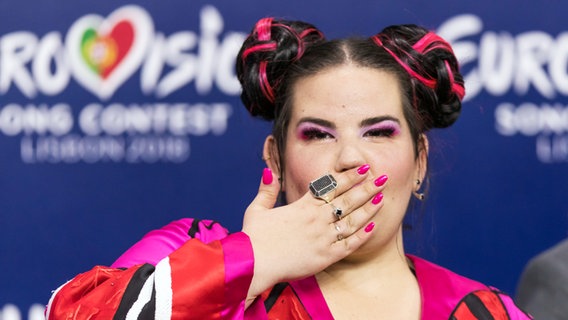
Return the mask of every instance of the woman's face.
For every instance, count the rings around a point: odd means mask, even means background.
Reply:
[[[308,183],[326,173],[336,174],[366,164],[370,165],[370,180],[385,174],[389,177],[384,193],[384,206],[373,219],[381,229],[385,238],[399,231],[412,191],[416,189],[416,179],[422,179],[426,160],[425,154],[416,158],[408,124],[403,115],[401,95],[397,79],[391,74],[374,69],[347,65],[343,65],[324,70],[316,75],[300,79],[293,88],[291,117],[286,138],[286,149],[284,153],[285,170],[283,178],[283,186],[289,204],[308,192]]]

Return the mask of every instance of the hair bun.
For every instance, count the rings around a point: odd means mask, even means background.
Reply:
[[[459,71],[459,64],[449,43],[436,34],[418,26],[410,24],[388,27],[372,38],[374,41],[385,49],[409,74],[414,84],[414,95],[415,107],[424,120],[424,129],[448,127],[456,121],[461,111],[461,102],[465,93],[463,77]]]
[[[288,68],[293,62],[301,57],[308,46],[324,38],[322,33],[312,25],[307,23],[298,21],[276,20],[272,18],[265,18],[258,21],[249,35],[244,42],[237,57],[237,76],[242,86],[241,100],[249,112],[254,116],[258,116],[272,121],[275,117],[275,106],[279,83]]]

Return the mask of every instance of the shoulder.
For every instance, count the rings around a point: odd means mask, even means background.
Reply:
[[[424,319],[484,319],[488,316],[492,316],[496,319],[529,319],[531,318],[515,306],[511,298],[497,289],[460,275],[433,263],[414,256],[408,255],[414,266],[422,297],[422,306]]]
[[[443,294],[449,297],[461,297],[470,292],[477,290],[489,289],[489,287],[479,282],[457,274],[445,268],[423,259],[412,255],[408,255],[409,260],[413,263],[417,279],[424,294],[432,294],[438,295]]]
[[[476,319],[504,319],[527,320],[532,319],[532,317],[516,306],[512,298],[504,293],[494,288],[487,288],[489,289],[473,291],[463,297],[451,313],[450,319],[460,320],[461,319],[471,319],[472,315]]]
[[[227,237],[229,231],[213,220],[205,220],[189,218],[185,218],[173,221],[162,227],[151,231],[144,235],[141,239],[118,258],[112,265],[114,267],[128,267],[136,264],[147,263],[154,265],[163,258],[179,248],[186,242],[191,239],[197,239],[206,244]]]
[[[207,243],[222,239],[228,235],[228,230],[217,222],[212,220],[189,218],[178,219],[158,229],[151,231],[145,235],[142,239],[152,238],[162,240],[168,240],[168,242],[175,242],[174,246],[178,246],[190,239],[197,239],[205,243]]]
[[[568,239],[545,251],[530,260],[524,269],[519,282],[519,299],[524,300],[525,293],[529,295],[536,289],[549,291],[558,290],[564,290],[568,284]]]
[[[564,241],[538,255],[529,261],[522,273],[518,284],[516,301],[522,306],[539,317],[549,318],[560,319],[568,312],[568,305],[564,302],[568,294],[567,288],[568,286],[568,239]]]
[[[529,273],[549,275],[553,275],[556,280],[568,280],[568,239],[559,243],[553,247],[543,252],[531,259],[525,268],[524,273]]]
[[[188,218],[184,218],[173,222],[169,225],[179,225],[182,230],[191,238],[195,238],[200,240],[205,243],[207,243],[218,240],[222,239],[228,235],[229,233],[227,229],[217,222],[213,220],[201,219]]]

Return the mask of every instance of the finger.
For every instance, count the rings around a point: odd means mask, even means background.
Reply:
[[[357,232],[361,229],[367,226],[372,218],[375,217],[382,207],[383,205],[383,195],[380,191],[367,203],[362,206],[356,210],[345,216],[340,220],[336,221],[332,226],[334,230],[341,229],[341,235],[346,238]]]
[[[368,174],[370,166],[366,164],[354,169],[350,170],[335,177],[338,183],[337,189],[335,195],[336,197],[344,193],[363,181],[364,181]]]
[[[261,181],[257,195],[251,203],[249,208],[270,209],[274,207],[278,197],[280,189],[280,185],[275,177],[273,173],[270,168],[264,168],[263,173]]]
[[[313,184],[315,190],[324,190],[328,188],[331,180],[325,176],[331,176],[336,183],[336,187],[322,196],[317,195],[309,191],[306,196],[309,194],[315,198],[327,202],[331,201],[334,198],[349,190],[364,180],[368,174],[370,166],[366,164],[358,168],[347,171],[343,173],[334,175],[328,174],[323,175],[318,178],[311,181],[310,186],[310,191]]]
[[[340,223],[339,222],[335,222],[331,225],[333,226],[333,231],[330,233],[334,235],[334,236],[330,238],[332,243],[336,241],[340,241],[344,239],[345,238],[345,234],[344,229]]]
[[[362,228],[355,233],[349,236],[343,238],[334,242],[331,247],[332,251],[332,255],[338,260],[343,258],[347,256],[355,251],[362,245],[369,240],[375,228],[375,222],[370,222],[363,228]]]
[[[383,175],[373,181],[366,181],[357,188],[353,188],[347,192],[336,198],[331,203],[333,207],[340,208],[342,214],[341,219],[347,216],[352,212],[363,206],[370,201],[375,204],[378,204],[382,199],[382,193],[379,197],[379,193],[385,188],[388,179],[387,175]]]

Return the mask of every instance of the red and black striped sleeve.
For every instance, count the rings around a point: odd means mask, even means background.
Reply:
[[[456,307],[451,315],[450,320],[475,320],[479,319],[496,320],[529,320],[533,318],[516,307],[508,296],[500,292],[501,291],[490,289],[492,290],[479,290],[472,292],[464,297]]]
[[[235,233],[224,238],[207,244],[195,239],[190,240],[154,266],[150,264],[137,265],[126,269],[113,268],[98,266],[87,272],[79,275],[55,291],[48,305],[47,320],[62,319],[230,319],[242,318],[244,311],[244,303],[253,273],[253,256],[249,238],[243,233]]]

